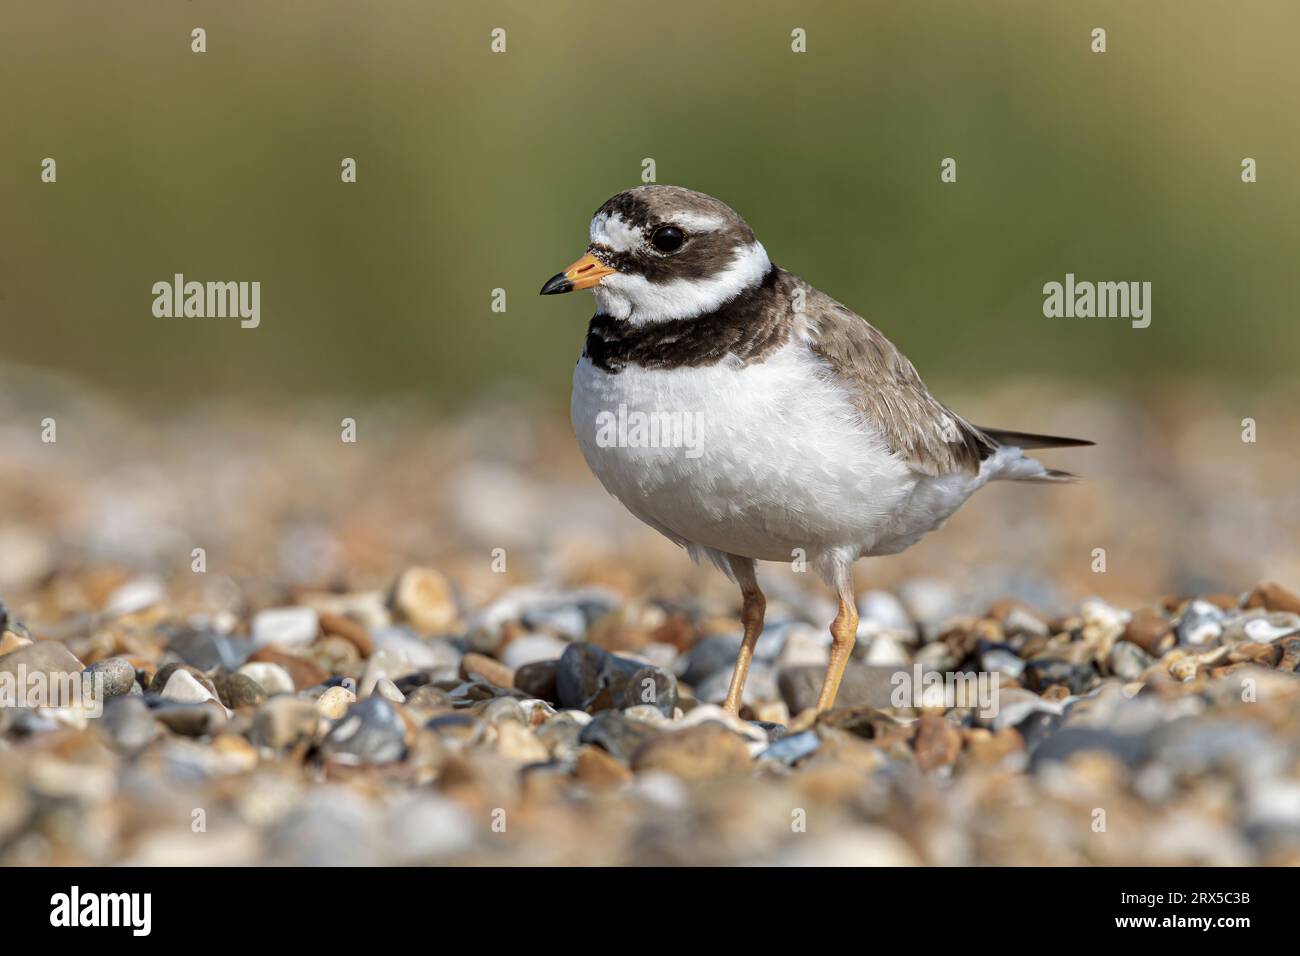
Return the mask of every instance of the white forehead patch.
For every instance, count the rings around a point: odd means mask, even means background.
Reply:
[[[646,239],[642,229],[629,223],[616,213],[599,213],[593,219],[590,226],[590,243],[618,252],[625,253],[640,248]],[[685,211],[672,216],[668,221],[690,233],[703,233],[718,230],[726,224],[721,216]]]
[[[643,241],[642,231],[637,227],[627,222],[619,214],[599,213],[593,219],[590,226],[590,243],[619,252],[629,252],[640,247]]]
[[[682,212],[671,217],[671,223],[680,227],[688,232],[700,233],[705,232],[711,232],[719,229],[725,224],[725,220],[719,216],[704,213]]]

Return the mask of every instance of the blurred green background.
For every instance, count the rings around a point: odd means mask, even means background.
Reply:
[[[1300,243],[1300,63],[1295,52],[1300,6],[1290,0],[1101,2],[707,3],[198,0],[6,0],[1,9],[0,313],[4,359],[58,370],[147,401],[239,395],[420,393],[435,403],[461,400],[519,379],[561,404],[592,306],[590,296],[538,299],[538,286],[583,251],[589,214],[611,194],[639,183],[642,158],[654,158],[659,179],[716,194],[746,216],[774,259],[870,318],[910,354],[932,385],[967,383],[988,371],[1080,379],[1119,389],[1185,376],[1239,383],[1276,381],[1294,374]],[[1082,279],[1152,281],[1153,325],[1139,332],[1120,320],[1044,319],[1041,286],[1069,272]],[[181,271],[192,280],[261,280],[262,327],[243,331],[234,320],[154,319],[150,286]],[[341,158],[358,159],[359,183],[340,183]],[[1107,28],[1109,52],[1090,53],[1090,30]],[[40,183],[40,161],[58,159],[58,184]],[[1259,183],[1239,181],[1244,156],[1259,161]],[[939,162],[957,159],[958,183],[940,184]],[[192,27],[207,29],[208,53],[190,53]],[[790,52],[792,28],[807,29],[808,53]],[[492,28],[507,29],[507,53],[489,51]],[[492,288],[507,289],[508,312],[490,311]]]

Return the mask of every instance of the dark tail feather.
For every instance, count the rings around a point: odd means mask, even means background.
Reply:
[[[999,445],[1016,447],[1027,449],[1091,446],[1096,444],[1091,440],[1041,435],[991,428],[976,427]]]

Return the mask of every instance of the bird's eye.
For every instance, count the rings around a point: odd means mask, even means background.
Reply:
[[[682,245],[685,240],[685,236],[681,229],[674,226],[664,226],[655,230],[651,237],[651,243],[659,252],[670,253],[677,251]]]

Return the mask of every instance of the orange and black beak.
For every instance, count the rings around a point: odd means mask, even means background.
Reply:
[[[598,260],[590,251],[589,252],[565,270],[549,279],[540,290],[540,295],[552,295],[590,288],[598,284],[601,279],[617,272]]]

